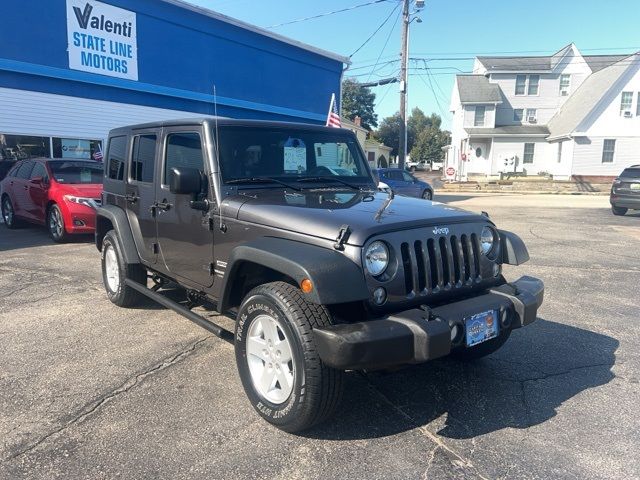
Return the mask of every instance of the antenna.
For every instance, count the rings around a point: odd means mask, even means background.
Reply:
[[[218,165],[218,169],[220,169],[219,141],[218,121],[217,104],[217,92],[215,84],[213,85],[214,107],[215,136],[215,149]],[[219,223],[219,228],[223,233],[226,231],[226,227],[223,223],[222,216],[222,203],[223,201],[221,197],[221,201],[218,209]],[[221,185],[222,178],[220,171],[218,172],[218,176]]]

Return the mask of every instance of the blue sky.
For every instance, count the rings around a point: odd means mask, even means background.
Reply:
[[[485,54],[543,55],[553,53],[572,41],[585,54],[630,53],[639,50],[640,0],[611,0],[607,2],[591,0],[538,0],[534,2],[461,0],[427,0],[425,8],[419,15],[423,23],[412,22],[411,28],[410,56],[427,59],[431,75],[427,77],[425,69],[415,70],[409,81],[409,107],[418,106],[428,113],[434,112],[442,114],[445,126],[449,124],[449,100],[456,69],[470,72],[473,62],[469,57]],[[327,50],[349,56],[376,30],[398,4],[398,0],[388,0],[380,3],[325,17],[270,29],[275,32]],[[372,0],[326,0],[322,2],[303,0],[188,0],[193,3],[262,27],[266,27],[301,18],[365,3]],[[362,81],[397,75],[399,63],[385,63],[399,58],[400,42],[400,23],[398,7],[388,21],[369,43],[352,57],[353,64],[348,71]],[[374,88],[378,104],[375,110],[381,118],[397,112],[399,101],[398,84]],[[413,61],[410,66],[423,67],[424,61]],[[381,58],[375,72],[374,65],[380,54]]]

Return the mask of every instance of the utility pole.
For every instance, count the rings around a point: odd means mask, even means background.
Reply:
[[[398,160],[398,165],[400,169],[404,169],[406,159],[407,139],[407,101],[406,103],[408,77],[407,73],[408,61],[408,50],[409,28],[410,19],[409,18],[409,8],[410,0],[403,0],[403,17],[401,43],[401,60],[400,83],[400,111],[401,123],[399,137]]]

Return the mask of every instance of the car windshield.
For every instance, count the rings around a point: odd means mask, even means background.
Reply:
[[[103,171],[103,165],[96,162],[68,161],[53,161],[48,164],[57,183],[72,184],[98,184],[102,183]]]
[[[361,187],[372,187],[374,183],[356,139],[341,131],[330,132],[272,127],[232,127],[219,127],[220,165],[223,181],[228,183],[241,184],[246,180],[247,184],[267,183],[271,180],[290,183],[299,182],[303,184],[330,182],[332,187],[341,185]],[[304,188],[310,188],[305,185],[299,185]]]

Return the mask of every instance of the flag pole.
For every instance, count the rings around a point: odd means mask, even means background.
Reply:
[[[327,116],[327,118],[325,126],[329,126],[329,122],[332,110],[333,110],[333,108],[335,100],[335,93],[332,93],[331,99]]]

